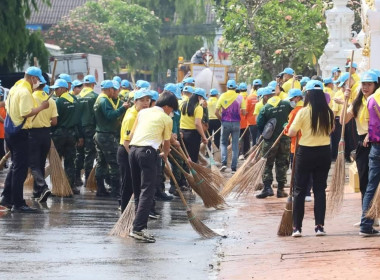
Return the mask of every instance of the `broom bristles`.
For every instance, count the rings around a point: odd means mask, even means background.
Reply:
[[[95,168],[94,166],[90,173],[87,179],[86,186],[86,188],[88,191],[95,192],[97,191],[97,186],[95,174]]]
[[[282,217],[278,230],[277,235],[280,236],[288,236],[292,235],[293,229],[293,211],[292,207],[293,205],[292,198],[290,195],[287,200],[287,201]]]
[[[218,148],[214,142],[213,141],[211,145],[212,149],[212,153],[215,161],[221,162],[221,156],[220,149],[218,149]]]
[[[27,176],[24,182],[24,187],[28,190],[32,190],[34,185],[34,178],[31,172],[31,170],[29,167],[28,170]]]
[[[366,214],[366,217],[371,219],[375,219],[379,218],[380,214],[380,188],[378,187],[376,191],[372,201],[368,210]]]
[[[133,222],[135,218],[135,207],[134,196],[133,193],[127,205],[119,219],[110,232],[109,235],[113,236],[117,236],[124,237],[128,236],[131,231],[133,226]]]
[[[344,141],[339,146],[338,152],[338,156],[334,167],[334,171],[330,188],[327,199],[327,207],[330,215],[334,215],[339,212],[342,206],[343,202],[344,191],[345,179],[345,169],[344,146]]]
[[[205,225],[192,211],[191,209],[187,209],[187,213],[188,219],[191,225],[196,232],[200,235],[205,238],[212,238],[220,235],[218,234]]]
[[[3,157],[0,161],[0,169],[1,171],[4,167],[11,154],[9,150]]]
[[[191,162],[190,165],[197,173],[199,176],[206,180],[211,184],[219,189],[219,188],[224,186],[225,180],[223,176],[219,176],[215,173],[211,171],[210,173],[210,169],[203,166],[199,164]]]
[[[51,141],[51,146],[50,151],[48,156],[50,165],[51,175],[52,189],[52,193],[57,196],[64,197],[68,197],[73,195],[73,193],[68,180],[65,172],[62,166],[61,158],[59,157],[58,153],[55,148],[53,141]]]

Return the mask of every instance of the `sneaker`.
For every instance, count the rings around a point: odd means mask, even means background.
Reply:
[[[220,169],[221,172],[224,172],[227,168],[227,166],[223,165]]]
[[[373,226],[375,227],[379,227],[379,219],[376,218],[374,221]]]
[[[40,198],[41,194],[41,192],[37,192],[33,191],[31,198],[31,199],[38,200]]]
[[[75,186],[79,187],[83,185],[83,182],[81,178],[76,178],[74,184]]]
[[[72,187],[72,190],[73,194],[77,195],[80,194],[80,191],[77,186],[73,186],[75,187]]]
[[[358,222],[353,225],[354,227],[358,227],[359,229],[361,222],[360,220],[359,222]]]
[[[46,202],[48,197],[51,195],[51,191],[46,187],[45,187],[42,192],[40,197],[38,198],[38,202],[41,203]]]
[[[297,228],[293,229],[292,237],[298,238],[296,237],[302,237],[302,235],[301,231],[302,233],[301,229],[295,229]]]
[[[157,219],[161,217],[160,216],[157,212],[154,211],[151,211],[149,214],[149,218],[153,219]]]
[[[370,229],[372,230],[364,231],[360,230],[359,235],[364,237],[379,236],[380,234],[380,232],[374,229]]]
[[[231,169],[231,174],[235,174],[236,173],[236,169]]]
[[[324,227],[320,225],[317,225],[315,228],[316,236],[325,236],[326,234],[325,230],[324,232]]]
[[[239,158],[239,160],[244,160],[244,158],[245,160],[244,155],[240,155]]]
[[[148,233],[146,229],[139,231],[131,231],[129,235],[131,237],[138,240],[143,241],[141,242],[154,243],[155,241],[155,240],[154,236]]]
[[[37,209],[36,208],[32,208],[25,204],[21,206],[17,206],[17,207],[14,205],[11,210],[12,212],[19,213],[37,213]]]
[[[164,192],[161,192],[156,194],[156,199],[160,201],[171,201],[173,198],[173,196],[169,195]]]
[[[311,202],[312,201],[312,197],[310,196],[305,196],[305,202]]]

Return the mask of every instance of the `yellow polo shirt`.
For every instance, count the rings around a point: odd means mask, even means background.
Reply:
[[[355,119],[356,124],[357,128],[358,135],[364,135],[368,133],[368,127],[369,125],[368,120],[362,119],[359,118],[364,108],[362,103],[362,106],[360,106],[357,116]],[[353,114],[353,107],[351,104],[347,111],[349,113]]]
[[[130,143],[131,146],[150,146],[154,148],[154,149],[158,149],[161,144],[164,140],[170,140],[172,132],[172,128],[173,124],[172,120],[164,111],[161,107],[155,106],[154,107],[141,110],[138,114],[137,119],[137,124],[134,131],[132,139]]]
[[[292,85],[293,81],[294,78],[291,78],[282,85],[282,88],[285,90],[279,94],[279,97],[283,100],[288,97],[288,92],[292,89]],[[299,81],[297,79],[294,83],[294,89],[300,89],[301,91],[301,85]]]
[[[32,88],[30,84],[26,81],[22,79],[17,82],[10,90],[7,98],[5,106],[7,113],[10,117],[15,126],[20,125],[24,120],[23,116],[29,115],[36,106],[36,103],[32,95]],[[23,129],[28,129],[32,128],[32,118],[28,118],[22,128]]]
[[[344,105],[343,104],[339,104],[334,101],[332,101],[332,106],[331,108],[334,113],[335,116],[338,117],[340,116]],[[339,99],[344,100],[344,94],[341,89],[334,94],[334,98],[335,98]]]
[[[138,112],[135,107],[136,106],[132,106],[132,107],[128,109],[122,121],[122,124],[120,132],[120,145],[123,145],[125,140],[128,141],[130,140],[130,134],[132,130],[134,124],[138,114]]]
[[[216,114],[215,116],[216,106],[218,99],[217,97],[210,97],[208,100],[207,105],[208,103],[208,112],[209,118],[210,120],[217,119],[217,118]]]
[[[203,117],[203,107],[199,105],[197,105],[194,111],[194,115],[192,116],[188,116],[187,114],[183,114],[182,111],[182,106],[185,104],[182,104],[180,108],[181,113],[180,126],[181,129],[196,129],[195,120],[196,119],[202,119]]]
[[[355,81],[356,82],[360,82],[360,77],[356,71],[355,73],[351,75],[352,77]]]
[[[53,99],[49,99],[49,107],[39,112],[35,118],[32,122],[32,128],[36,128],[51,127],[51,118],[57,117],[58,115],[56,103]],[[33,92],[33,97],[38,106],[40,106],[42,102],[48,99],[48,94],[41,90]],[[33,116],[32,119],[34,118]]]
[[[311,127],[311,115],[312,109],[310,105],[299,110],[293,122],[290,127],[290,130],[295,131],[301,131],[302,136],[299,141],[299,145],[313,147],[330,145],[330,135],[313,135]]]
[[[178,100],[179,108],[181,108],[181,107],[184,102],[189,100],[189,97],[186,95],[182,95],[182,99],[180,100]]]

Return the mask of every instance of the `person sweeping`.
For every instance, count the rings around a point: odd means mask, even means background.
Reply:
[[[327,184],[327,178],[331,163],[330,148],[330,134],[334,128],[334,114],[327,104],[323,90],[323,84],[319,81],[312,80],[305,85],[306,92],[304,108],[299,111],[290,127],[288,134],[291,137],[295,137],[300,131],[302,135],[299,141],[296,157],[295,176],[295,183],[293,193],[294,197],[293,212],[293,237],[302,237],[302,223],[304,216],[304,211],[305,197],[310,175],[312,176],[313,180],[315,225],[315,232],[317,236],[321,236],[325,235],[324,224],[326,208],[326,195],[325,191]]]

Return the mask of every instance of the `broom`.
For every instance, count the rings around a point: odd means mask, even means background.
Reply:
[[[280,236],[288,236],[292,235],[293,229],[293,194],[294,182],[295,172],[296,154],[298,146],[298,136],[296,136],[296,143],[295,150],[292,162],[291,180],[290,185],[290,195],[288,196],[284,211],[282,217],[278,230],[277,235]]]
[[[206,132],[208,136],[208,140],[211,141],[211,146],[214,159],[214,160],[219,162],[221,161],[221,157],[220,150],[212,140],[215,134],[219,132],[221,129],[221,127],[217,129],[211,136],[207,130]],[[206,144],[201,143],[201,146]]]
[[[209,228],[193,213],[191,209],[187,203],[173,174],[170,168],[169,169],[169,164],[167,160],[165,160],[166,164],[165,165],[165,171],[171,178],[175,184],[176,189],[179,195],[182,202],[186,208],[188,219],[191,225],[196,232],[201,236],[205,238],[210,238],[215,237],[220,235],[218,234]]]
[[[225,179],[218,167],[217,167],[214,159],[212,154],[210,150],[207,145],[207,149],[209,156],[209,160],[211,168],[211,172],[217,177],[218,177],[221,182],[225,183]]]
[[[203,202],[205,207],[208,208],[212,207],[216,208],[220,205],[225,204],[224,198],[219,195],[217,188],[210,184],[203,178],[200,177],[195,171],[191,171],[191,174],[187,173],[179,164],[170,153],[169,156],[173,162],[179,169],[184,175],[189,184],[194,191],[196,193],[200,196]]]
[[[0,162],[0,169],[1,171],[4,167],[7,161],[11,155],[10,151],[8,151],[2,158]]]
[[[262,139],[259,143],[259,144],[255,145],[255,151],[251,153],[247,159],[243,164],[237,171],[226,183],[224,187],[221,192],[221,195],[224,197],[228,196],[233,190],[235,188],[241,184],[242,184],[242,176],[244,176],[248,169],[255,163],[255,159],[257,158],[260,153],[260,149],[262,145],[263,141]]]
[[[253,190],[257,190],[257,188],[262,181],[262,175],[264,171],[269,153],[270,153],[275,146],[279,143],[284,133],[284,131],[283,130],[271,147],[266,153],[266,154],[257,161],[253,166],[249,168],[241,178],[241,182],[236,191],[237,192],[236,197],[238,197],[244,193],[247,195]]]
[[[28,170],[27,176],[24,182],[24,187],[28,190],[32,190],[34,185],[34,178],[31,172],[31,170],[29,167]]]
[[[327,199],[327,203],[330,215],[333,215],[339,211],[342,205],[343,201],[345,180],[345,158],[344,154],[345,150],[345,143],[344,139],[345,127],[346,111],[348,103],[348,99],[346,96],[342,112],[343,113],[342,124],[341,136],[338,148],[338,154],[334,168],[334,172],[332,178],[330,189]],[[349,74],[349,79],[348,77],[349,84],[349,88],[351,88],[351,73],[354,54],[354,50],[352,50]]]
[[[85,186],[88,191],[95,192],[97,191],[97,186],[95,174],[95,168],[94,166],[90,173],[88,177],[86,182],[86,186]]]
[[[48,156],[50,165],[51,175],[52,189],[52,193],[57,196],[64,197],[69,197],[73,195],[73,193],[68,180],[65,172],[62,166],[61,158],[60,158],[52,140],[49,154]]]
[[[133,222],[135,218],[135,206],[134,195],[133,193],[127,205],[119,219],[110,232],[109,235],[113,236],[117,236],[124,237],[128,236],[131,231],[133,226]]]
[[[228,160],[227,164],[230,164],[230,162],[232,159],[232,143],[227,146],[227,162]],[[242,140],[246,133],[248,129],[248,126],[247,126],[240,137],[239,138],[239,143],[238,141],[239,148],[238,148],[240,151],[240,145]],[[230,141],[232,141],[231,139],[230,137]]]

